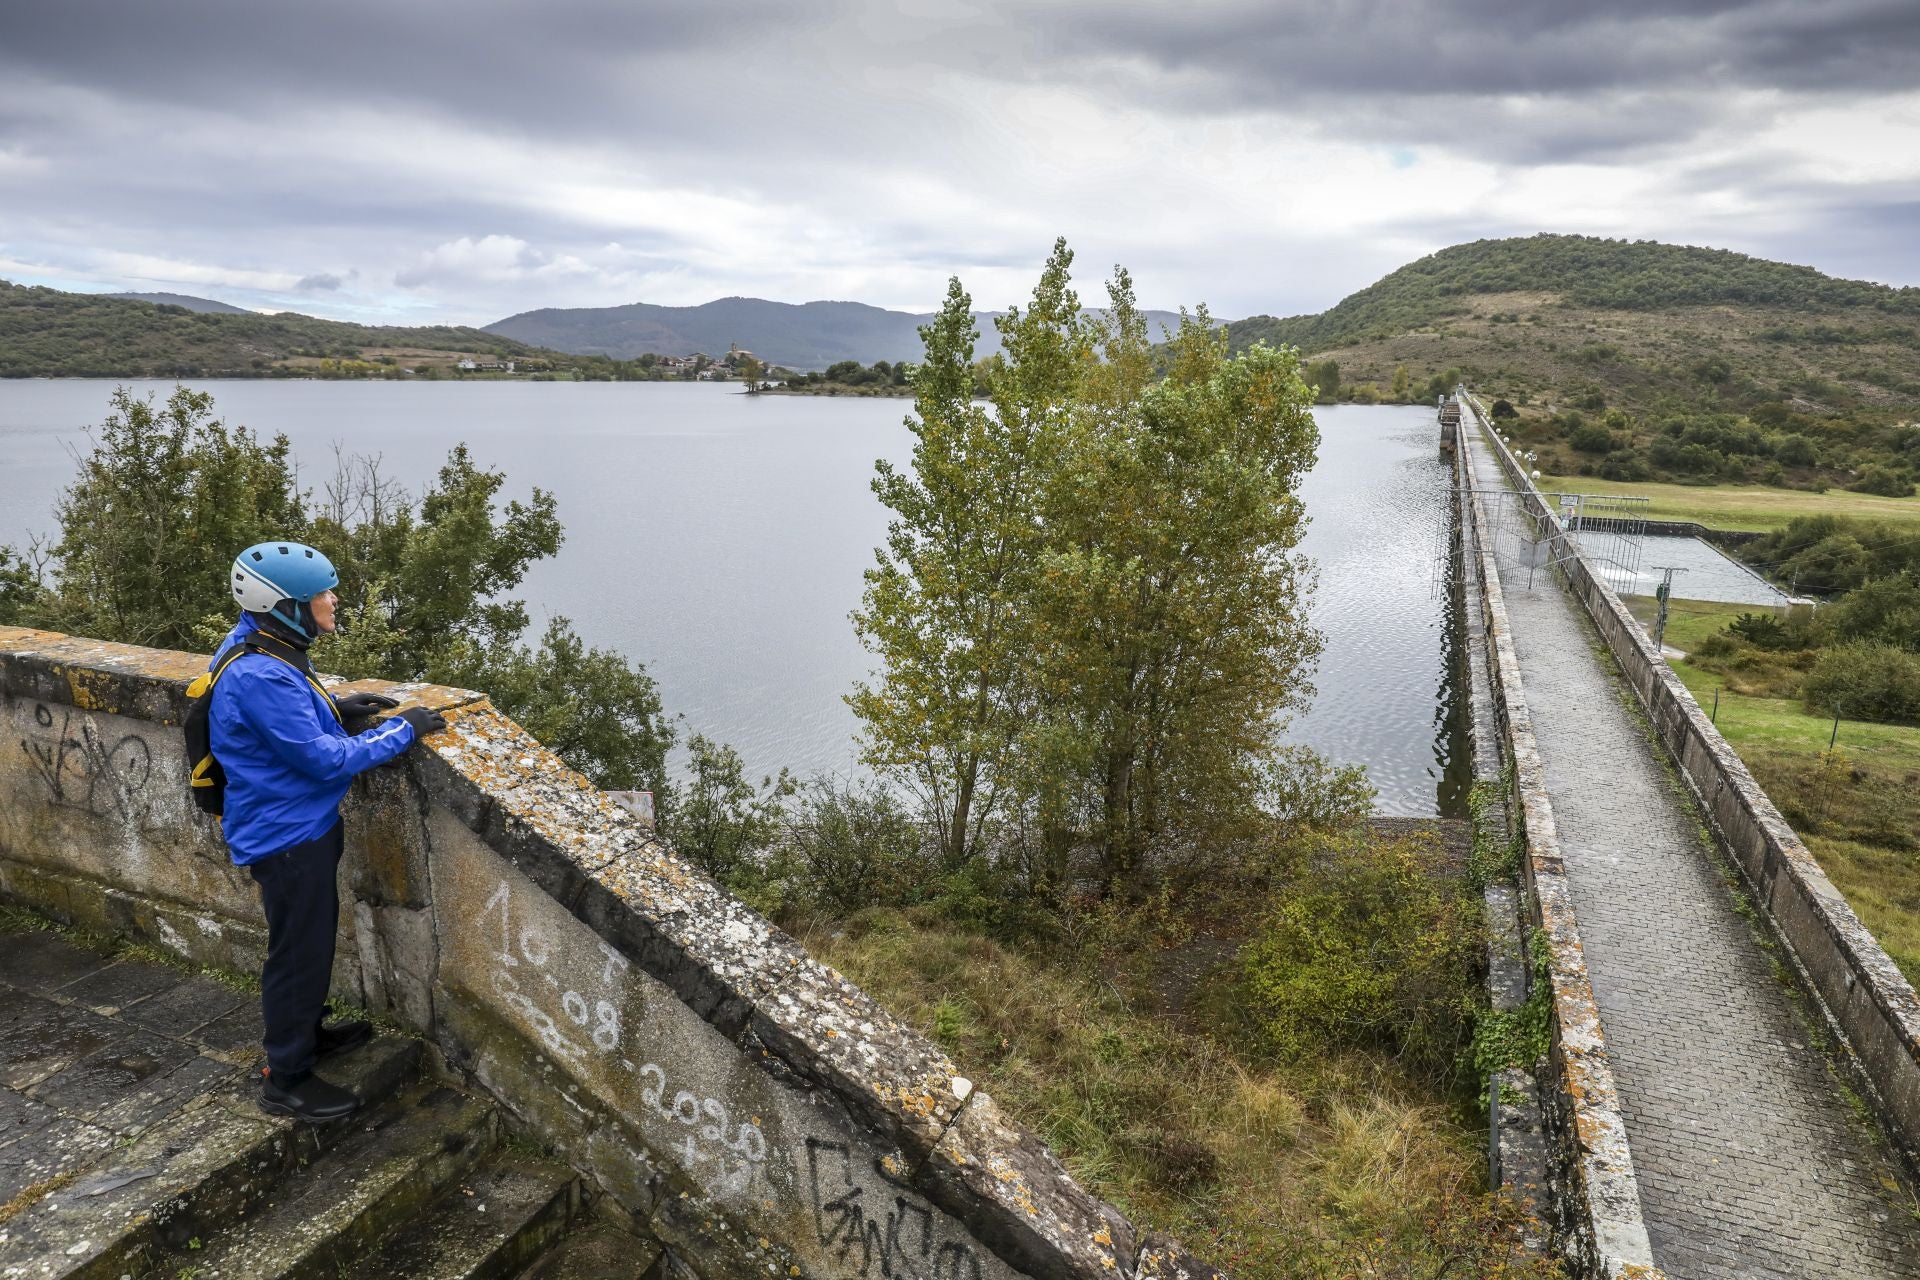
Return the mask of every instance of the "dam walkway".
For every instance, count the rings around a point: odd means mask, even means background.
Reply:
[[[1816,1016],[1781,981],[1782,967],[1744,913],[1699,818],[1640,721],[1633,694],[1617,674],[1581,608],[1548,571],[1529,574],[1518,540],[1495,537],[1496,562],[1591,982],[1616,1080],[1654,1262],[1673,1280],[1920,1276],[1920,1224],[1875,1127],[1848,1098],[1824,1053]],[[1497,491],[1510,487],[1487,439],[1465,424],[1460,435],[1476,490]]]

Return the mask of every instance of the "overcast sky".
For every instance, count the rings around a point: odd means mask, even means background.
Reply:
[[[628,0],[322,2],[302,6],[204,0],[0,0],[0,278],[85,290],[173,290],[255,307],[385,322],[484,323],[530,307],[699,302],[730,294],[930,309],[957,273],[983,308],[1022,298],[1056,234],[1075,247],[1085,297],[1116,261],[1131,268],[1145,305],[1206,304],[1220,317],[1319,310],[1406,261],[1461,240],[1548,230],[1715,245],[1894,284],[1920,284],[1920,5],[1913,0],[1427,0],[1166,0],[936,0],[692,3]]]

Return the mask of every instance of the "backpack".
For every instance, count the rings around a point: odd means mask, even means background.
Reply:
[[[313,678],[309,661],[302,651],[256,631],[227,651],[212,670],[196,678],[186,689],[188,704],[183,723],[187,759],[190,766],[189,791],[198,809],[216,817],[223,816],[227,777],[211,749],[210,716],[212,696],[218,681],[235,660],[251,652],[271,656],[296,668],[324,698],[338,721],[340,713],[325,689]]]

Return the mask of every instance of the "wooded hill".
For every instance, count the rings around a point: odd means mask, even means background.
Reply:
[[[391,367],[446,366],[461,354],[491,359],[549,356],[514,340],[470,328],[370,326],[323,320],[302,315],[191,311],[182,306],[0,283],[0,376],[182,377],[308,375],[353,364]],[[346,370],[361,376],[377,372],[377,368]]]
[[[918,329],[932,320],[933,314],[888,310],[856,302],[822,301],[793,304],[746,297],[729,297],[690,307],[636,303],[613,307],[547,308],[518,314],[486,326],[487,331],[558,351],[630,360],[644,353],[684,356],[701,353],[720,357],[736,344],[771,365],[818,372],[849,361],[857,364],[919,362],[924,352]],[[978,335],[975,358],[989,358],[1001,349],[993,311],[975,311],[973,317]],[[1178,313],[1145,310],[1151,333],[1178,328]]]
[[[1427,399],[1430,379],[1463,374],[1489,401],[1504,400],[1544,472],[1593,474],[1619,480],[1750,481],[1808,488],[1849,486],[1894,497],[1911,492],[1920,464],[1920,290],[1832,278],[1815,270],[1720,250],[1573,236],[1544,235],[1458,245],[1405,266],[1318,316],[1252,317],[1228,326],[1236,348],[1258,340],[1299,345],[1327,391],[1337,382],[1337,399]]]

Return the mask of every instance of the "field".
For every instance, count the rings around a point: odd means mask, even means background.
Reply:
[[[1914,843],[1920,832],[1920,728],[1841,720],[1809,714],[1796,699],[1747,696],[1730,690],[1726,677],[1681,659],[1671,665],[1806,843],[1837,887],[1912,982],[1920,983],[1920,858]],[[1673,648],[1688,652],[1749,606],[1674,600],[1664,641]],[[1650,624],[1654,601],[1638,596],[1627,601],[1637,617]]]
[[[1591,477],[1542,475],[1540,488],[1556,491],[1649,497],[1649,519],[1691,521],[1716,529],[1769,532],[1782,528],[1796,516],[1833,515],[1920,525],[1920,498],[1887,498],[1841,491],[1818,493],[1753,485],[1696,486],[1647,482],[1616,482]]]

